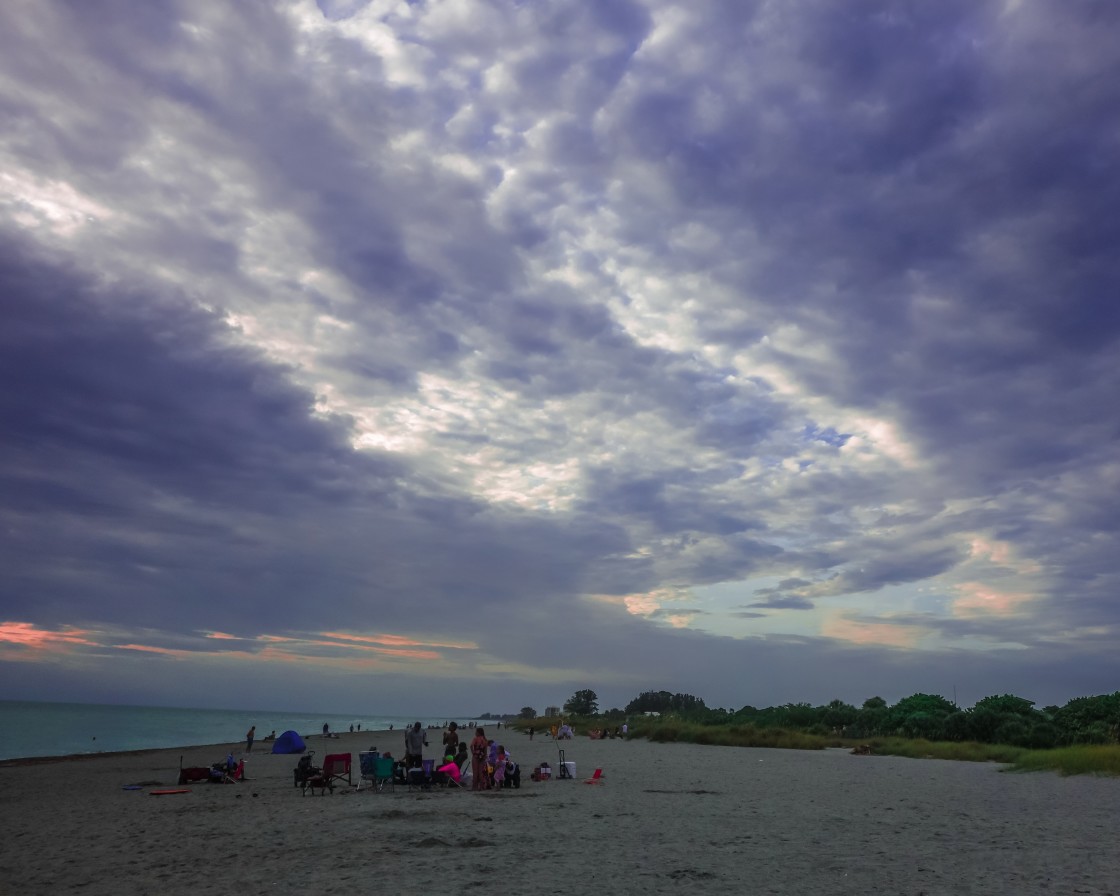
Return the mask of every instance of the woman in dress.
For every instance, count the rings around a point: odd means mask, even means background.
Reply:
[[[470,745],[472,765],[472,790],[483,790],[488,788],[489,780],[487,765],[489,746],[483,727],[478,727]]]

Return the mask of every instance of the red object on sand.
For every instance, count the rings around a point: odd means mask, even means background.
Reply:
[[[155,790],[149,791],[150,795],[161,795],[180,794],[191,793],[190,789],[165,789],[161,790]]]

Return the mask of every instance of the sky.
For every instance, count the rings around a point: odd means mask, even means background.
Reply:
[[[277,0],[243,3],[11,0],[0,6],[0,697],[27,699],[456,716],[547,707],[590,687],[607,710],[650,690],[690,693],[719,708],[940,694],[966,707],[991,694],[1014,693],[1044,706],[1120,689],[1120,276],[1120,5],[1105,1],[953,0],[924,4],[820,0]]]

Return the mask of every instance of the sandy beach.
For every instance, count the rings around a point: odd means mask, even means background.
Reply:
[[[303,794],[292,785],[297,756],[269,754],[260,742],[247,761],[249,780],[239,784],[191,786],[187,795],[151,796],[151,789],[176,786],[179,765],[206,765],[243,750],[244,743],[0,766],[4,836],[0,842],[0,894],[154,894],[536,892],[680,893],[821,894],[1120,894],[1120,780],[1002,773],[997,765],[850,755],[847,751],[799,752],[580,738],[560,744],[576,766],[576,779],[533,783],[527,770],[544,759],[556,767],[556,742],[487,730],[508,746],[525,771],[521,789],[490,793],[445,790],[380,792],[342,787],[325,796]],[[352,751],[357,782],[357,753],[374,745],[400,755],[403,732],[365,732],[307,740],[319,760],[327,753]],[[584,784],[597,766],[603,768],[604,784]]]

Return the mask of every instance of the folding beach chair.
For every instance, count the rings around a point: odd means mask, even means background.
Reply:
[[[323,773],[331,782],[344,780],[348,785],[353,786],[351,771],[351,761],[352,757],[350,753],[344,754],[331,754],[326,756],[324,760]]]
[[[446,788],[450,789],[454,788],[463,789],[468,789],[460,771],[460,778],[458,779],[454,778],[449,772],[444,775],[445,780],[444,784]]]
[[[382,757],[375,751],[359,753],[360,781],[368,781],[371,789],[382,791],[388,783],[390,790],[395,790],[394,769],[394,761],[392,757]]]
[[[383,790],[387,784],[391,792],[395,790],[395,760],[391,757],[380,757],[376,759],[375,768],[375,783],[379,791]]]
[[[602,783],[602,768],[596,768],[592,777],[583,782],[587,784],[598,784]]]
[[[379,757],[379,753],[375,751],[367,751],[358,753],[359,763],[359,780],[358,789],[362,790],[362,782],[369,781],[372,788],[376,785],[376,762]]]

